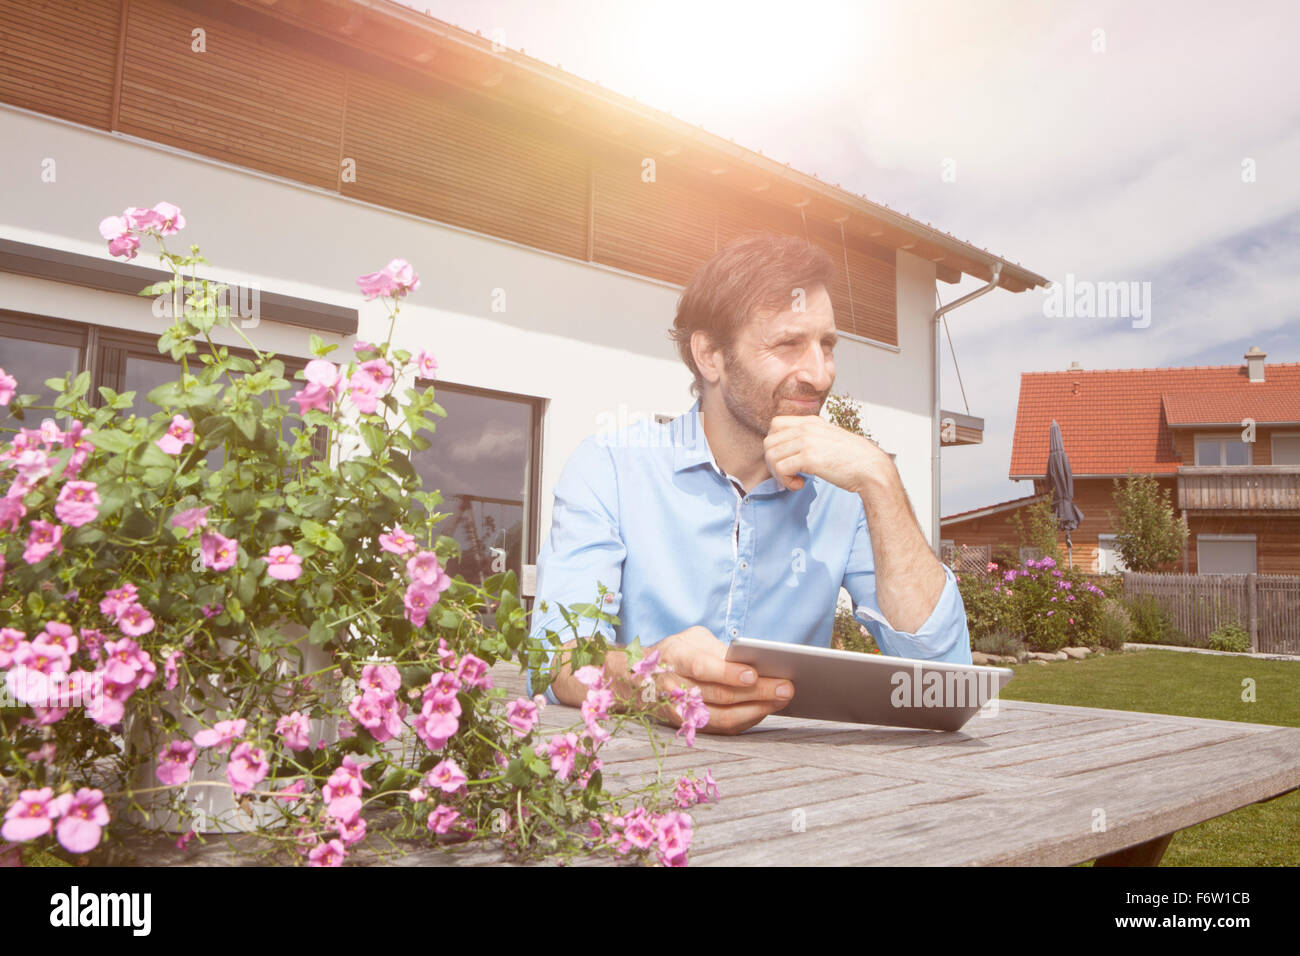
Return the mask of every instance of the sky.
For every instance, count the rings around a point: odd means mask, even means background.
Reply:
[[[1300,362],[1300,55],[1300,3],[1263,0],[1242,3],[1161,0],[1139,3],[1054,0],[801,0],[800,4],[682,0],[414,0],[406,4],[573,73],[957,236],[1055,281],[1151,283],[1145,317],[1049,316],[1044,291],[991,293],[947,316],[955,357],[943,346],[942,407],[985,419],[984,443],[943,449],[942,513],[947,514],[1031,493],[1030,483],[1007,480],[1020,372],[1065,370],[1075,360],[1087,369],[1243,364],[1245,350],[1258,344],[1272,362]],[[945,303],[983,284],[968,278],[958,285],[938,284]]]

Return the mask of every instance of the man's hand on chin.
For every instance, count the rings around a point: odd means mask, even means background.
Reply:
[[[887,478],[893,465],[887,454],[872,441],[829,422],[816,415],[784,415],[774,417],[764,442],[765,457],[770,471],[779,483],[792,490],[802,489],[805,479],[800,474],[816,476],[853,493],[860,495],[868,483]]]

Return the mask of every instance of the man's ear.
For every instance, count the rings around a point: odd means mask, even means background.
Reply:
[[[716,385],[721,376],[722,368],[722,350],[713,346],[709,333],[701,330],[693,332],[690,341],[692,356],[703,379],[711,385]]]

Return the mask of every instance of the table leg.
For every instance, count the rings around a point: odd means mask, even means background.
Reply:
[[[1158,838],[1134,845],[1125,849],[1098,857],[1094,862],[1094,867],[1109,866],[1157,866],[1161,859],[1173,836],[1173,832]]]

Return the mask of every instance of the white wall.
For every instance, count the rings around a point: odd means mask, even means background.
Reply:
[[[97,233],[98,222],[130,205],[150,206],[162,199],[180,205],[189,224],[168,246],[177,252],[196,242],[213,264],[212,274],[228,281],[257,282],[261,289],[360,309],[359,338],[379,341],[387,328],[381,304],[364,302],[355,284],[356,275],[377,270],[393,257],[408,258],[421,276],[422,286],[404,305],[394,340],[400,348],[432,350],[444,381],[546,398],[541,484],[540,535],[548,534],[554,481],[573,448],[610,416],[682,412],[690,406],[690,377],[667,336],[680,290],[674,286],[482,236],[117,134],[105,133],[0,105],[0,237],[108,258],[106,244]],[[895,460],[928,537],[931,350],[928,321],[934,296],[934,265],[902,252],[898,255],[899,351],[844,338],[837,349],[837,389],[867,401],[863,422]],[[0,273],[0,307],[142,331],[160,332],[165,322],[152,316],[148,300]],[[306,356],[309,331],[265,322],[246,332],[256,346]],[[42,167],[54,160],[55,182],[41,182]],[[157,258],[144,250],[134,263],[157,268]],[[505,311],[493,311],[503,291]]]

